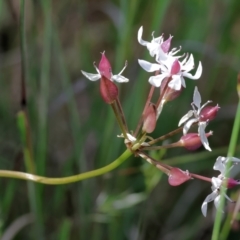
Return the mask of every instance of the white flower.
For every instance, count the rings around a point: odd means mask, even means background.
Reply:
[[[211,149],[209,146],[208,140],[206,136],[205,129],[207,125],[208,121],[200,121],[201,119],[201,111],[207,104],[211,102],[212,101],[207,101],[206,103],[201,106],[201,97],[197,87],[195,87],[192,106],[193,110],[191,110],[185,115],[180,119],[178,126],[183,125],[181,124],[185,123],[183,129],[183,134],[186,135],[193,123],[198,122],[198,133],[200,137],[201,141],[203,145],[207,150],[211,151]]]
[[[190,73],[189,73],[194,67],[194,60],[192,54],[188,57],[187,55],[182,61],[177,60],[179,59],[174,57],[169,56],[165,61],[159,64],[153,63],[153,64],[144,60],[138,60],[138,61],[140,65],[145,71],[149,72],[160,71],[160,74],[150,77],[149,80],[150,84],[151,84],[156,87],[160,87],[162,82],[165,78],[171,78],[170,82],[168,84],[169,87],[175,90],[180,90],[182,86],[186,87],[185,81],[184,77],[186,77],[194,80],[200,78],[200,77],[202,73],[202,66],[200,61],[196,72],[194,76]]]
[[[168,56],[172,56],[179,52],[181,49],[182,48],[177,49],[175,48],[170,51],[169,51],[171,44],[171,40],[173,36],[170,35],[170,36],[165,42],[163,36],[162,36],[155,38],[152,32],[152,38],[151,42],[148,42],[142,39],[143,29],[143,27],[141,26],[138,32],[138,40],[141,45],[146,46],[149,51],[150,54],[153,58],[156,54],[156,61],[159,62],[167,60]]]
[[[119,74],[115,75],[113,75],[111,70],[111,66],[107,58],[106,57],[104,51],[102,54],[102,57],[99,64],[99,65],[98,69],[97,67],[94,63],[94,66],[97,72],[97,74],[90,73],[83,71],[81,71],[84,76],[88,78],[88,79],[92,81],[96,81],[100,79],[101,79],[101,75],[103,75],[109,79],[113,81],[119,82],[120,83],[124,82],[128,82],[129,80],[120,74],[122,74],[122,73],[125,69],[127,65],[126,63],[124,67]]]
[[[235,180],[231,178],[227,178],[225,177],[227,172],[226,169],[226,165],[228,161],[231,161],[233,164],[231,168],[229,168],[229,170],[240,162],[240,159],[232,157],[223,157],[219,156],[216,161],[214,165],[213,169],[216,170],[220,171],[220,175],[217,178],[215,177],[212,178],[212,185],[211,190],[212,188],[212,193],[207,196],[202,205],[201,208],[203,214],[206,218],[207,211],[207,207],[209,202],[214,201],[214,206],[215,204],[216,209],[218,209],[220,202],[220,190],[222,186],[223,182],[227,180],[227,188],[231,188],[235,186],[240,184],[238,180]],[[231,202],[233,202],[228,196],[224,193],[225,198],[227,199]]]
[[[240,159],[233,157],[225,157],[219,156],[216,161],[213,167],[214,170],[220,171],[221,174],[218,177],[220,178],[226,176],[227,173],[236,165],[240,163]],[[230,160],[232,162],[232,166],[227,170],[229,171],[226,171],[226,166]]]

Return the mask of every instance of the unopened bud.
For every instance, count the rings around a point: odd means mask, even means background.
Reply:
[[[185,182],[191,179],[191,176],[190,176],[188,171],[182,171],[181,169],[177,168],[172,168],[169,173],[169,176],[168,181],[171,186],[176,186],[180,185]]]
[[[171,69],[171,74],[174,75],[178,73],[179,73],[179,72],[181,68],[180,64],[177,58],[173,63]]]
[[[240,185],[240,180],[237,180],[230,178],[229,178],[224,181],[228,181],[227,182],[226,186],[228,189],[233,188],[238,185]]]
[[[184,88],[181,86],[180,90],[176,90],[165,85],[168,84],[169,78],[165,78],[162,82],[160,88],[160,94],[162,95],[164,91],[164,94],[163,99],[166,101],[171,101],[178,97],[182,92]],[[165,88],[166,86],[166,90]]]
[[[151,102],[147,109],[143,117],[143,124],[142,131],[149,133],[153,132],[156,126],[156,106],[153,104]]]
[[[161,49],[162,49],[164,53],[168,53],[171,45],[171,40],[173,36],[170,35],[168,39],[161,44]]]
[[[103,99],[107,104],[111,104],[112,103],[117,99],[118,95],[118,89],[116,85],[109,79],[103,75],[102,76],[100,80],[100,92]]]
[[[202,109],[200,113],[200,121],[208,121],[212,120],[216,117],[217,113],[220,108],[217,104],[215,107],[211,106],[207,106]]]
[[[185,148],[190,151],[193,151],[197,149],[202,146],[202,144],[200,136],[196,133],[189,133],[185,135],[179,140],[179,143]],[[210,137],[208,136],[212,135],[212,132],[208,132],[210,133],[206,133],[206,137]]]
[[[103,52],[102,55],[101,60],[100,60],[98,68],[99,68],[100,74],[105,76],[106,78],[111,79],[112,73],[110,62],[108,60],[105,55],[105,52]]]

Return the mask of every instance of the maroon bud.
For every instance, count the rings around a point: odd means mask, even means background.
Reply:
[[[162,49],[164,53],[168,53],[171,45],[171,40],[173,36],[169,35],[171,36],[165,41],[161,44],[161,49]]]
[[[100,80],[100,92],[103,99],[107,104],[111,104],[112,103],[117,99],[118,95],[118,89],[116,85],[109,79],[103,75],[102,76]]]
[[[216,117],[217,113],[220,108],[217,104],[215,107],[211,106],[207,106],[202,109],[200,113],[200,121],[208,121],[212,120]]]
[[[171,101],[178,97],[182,92],[184,88],[183,89],[182,85],[180,90],[176,90],[171,88],[165,85],[168,84],[169,78],[165,78],[162,82],[160,88],[160,94],[163,94],[164,88],[165,90],[164,94],[163,99],[165,99],[165,101]],[[165,88],[166,86],[166,90]]]
[[[231,178],[227,178],[229,179],[226,179],[227,183],[226,187],[229,189],[234,187],[238,185],[240,185],[240,180],[236,180]]]
[[[179,73],[179,72],[181,68],[181,66],[177,58],[173,63],[171,69],[171,74],[174,75],[178,73]]]
[[[156,126],[156,106],[154,104],[150,103],[143,117],[143,124],[142,131],[149,133],[153,132]]]
[[[108,60],[105,55],[105,51],[104,53],[103,51],[101,59],[99,63],[99,66],[98,67],[101,74],[102,76],[103,74],[106,78],[111,79],[112,73],[111,66]]]
[[[187,134],[182,137],[181,138],[179,142],[180,142],[183,147],[190,151],[193,151],[199,148],[200,146],[201,148],[202,143],[200,137],[197,133],[189,133]],[[208,137],[212,135],[212,132],[208,132],[210,133],[206,133],[206,137]]]
[[[182,171],[181,169],[177,168],[172,168],[169,173],[169,176],[168,181],[171,186],[176,186],[180,185],[185,182],[191,179],[191,177],[187,171]]]

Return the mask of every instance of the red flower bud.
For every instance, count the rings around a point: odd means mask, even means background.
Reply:
[[[232,188],[238,185],[240,185],[240,180],[236,180],[231,178],[227,178],[229,179],[226,179],[227,183],[226,187],[229,189],[230,188]]]
[[[100,80],[100,92],[103,99],[107,104],[111,104],[112,103],[117,99],[118,95],[118,89],[116,85],[109,79],[103,75],[102,76]]]
[[[145,132],[149,133],[153,132],[156,126],[156,106],[153,104],[151,102],[147,109],[143,117],[143,125],[142,130]]]
[[[216,117],[217,113],[220,108],[217,104],[215,107],[211,106],[204,107],[201,111],[200,114],[200,121],[206,121],[210,120],[209,121],[214,119]]]
[[[182,137],[181,138],[179,142],[181,143],[183,147],[184,147],[188,150],[193,151],[199,148],[200,146],[201,148],[202,143],[200,137],[197,133],[189,133],[187,134]],[[206,137],[210,137],[208,136],[212,135],[212,132],[208,132],[210,133],[206,133]]]
[[[99,68],[100,74],[105,76],[106,78],[111,79],[112,73],[111,66],[108,60],[105,55],[105,52],[103,52],[102,55],[101,60],[100,60],[98,68]]]
[[[191,179],[191,177],[187,171],[182,171],[181,169],[177,168],[172,168],[169,173],[169,176],[168,181],[171,186],[177,186]]]
[[[171,40],[173,36],[169,35],[171,36],[165,41],[161,44],[161,49],[162,49],[164,53],[168,53],[169,50],[171,45]]]
[[[182,92],[184,88],[183,89],[182,85],[180,90],[176,90],[167,86],[166,89],[165,88],[166,84],[168,84],[169,78],[165,78],[162,82],[160,88],[160,94],[163,94],[164,88],[165,90],[165,92],[163,98],[164,99],[167,101],[171,101],[178,97]]]
[[[171,69],[171,74],[174,75],[178,73],[179,73],[179,72],[181,68],[180,64],[177,58],[173,63]]]

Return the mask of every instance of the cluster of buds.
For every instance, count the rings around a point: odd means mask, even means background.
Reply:
[[[163,36],[155,38],[153,33],[151,43],[142,39],[143,31],[143,27],[140,27],[137,38],[139,43],[147,48],[150,54],[154,59],[155,63],[151,63],[144,60],[138,60],[139,65],[147,72],[155,72],[154,76],[150,76],[148,80],[151,86],[144,108],[135,131],[129,132],[126,119],[118,96],[118,88],[115,82],[124,83],[130,81],[125,77],[121,75],[128,64],[126,62],[124,67],[119,74],[113,76],[111,65],[103,51],[98,67],[94,64],[97,73],[95,74],[82,71],[83,75],[92,81],[100,80],[100,94],[102,98],[107,104],[111,105],[122,133],[119,137],[123,137],[127,148],[131,150],[135,155],[144,159],[158,168],[169,176],[169,184],[173,186],[177,186],[191,179],[199,179],[212,183],[212,188],[213,192],[206,198],[202,206],[202,214],[206,216],[208,202],[214,201],[217,207],[219,203],[219,191],[222,186],[227,188],[234,187],[240,183],[236,180],[226,177],[226,163],[231,160],[235,166],[240,160],[235,158],[227,158],[219,157],[213,168],[222,172],[218,177],[209,178],[175,168],[151,158],[145,151],[166,148],[183,147],[189,151],[193,151],[204,145],[206,150],[211,151],[208,140],[208,137],[212,135],[212,131],[206,132],[205,130],[209,122],[215,118],[219,109],[218,105],[214,106],[210,106],[211,100],[201,106],[201,96],[196,86],[193,95],[192,109],[180,119],[178,126],[175,130],[155,139],[148,135],[154,131],[159,117],[166,102],[172,101],[182,94],[186,86],[185,78],[196,80],[200,78],[202,73],[202,65],[200,61],[195,74],[190,73],[194,68],[194,59],[192,54],[188,54],[176,55],[181,51],[181,47],[171,49],[171,43],[173,36],[170,36],[166,41]],[[177,142],[166,145],[155,145],[155,144],[181,132],[184,133]],[[156,102],[152,102],[152,97],[156,88],[159,88],[159,96]],[[193,125],[198,125],[198,132],[196,133],[189,131]]]

